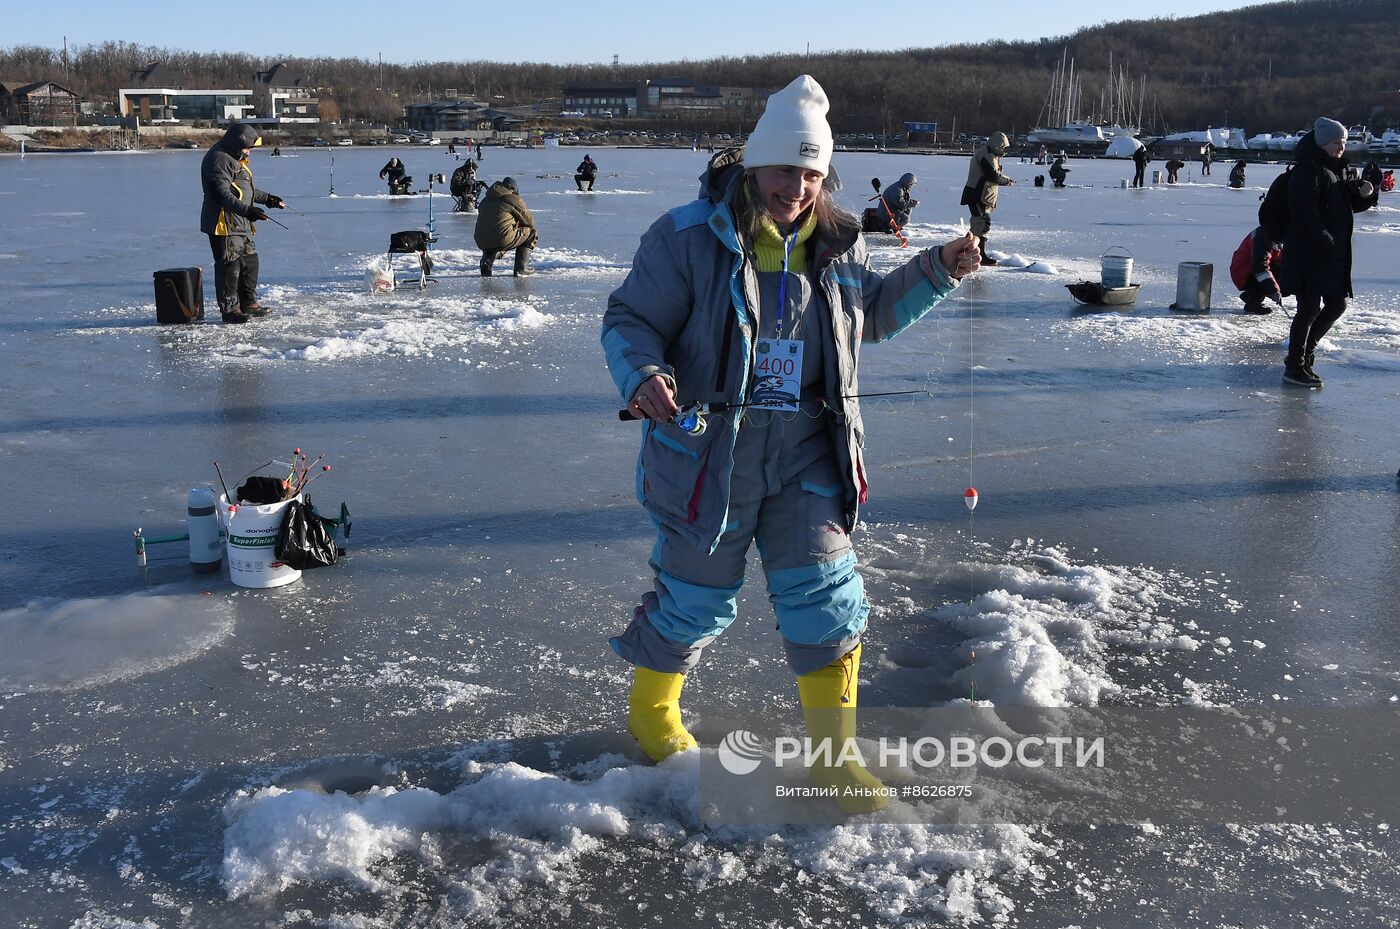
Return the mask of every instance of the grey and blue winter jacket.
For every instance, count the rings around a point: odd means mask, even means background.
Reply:
[[[628,277],[610,297],[602,328],[602,342],[609,369],[624,402],[630,402],[641,383],[658,374],[671,380],[681,406],[699,403],[743,404],[747,399],[755,358],[754,328],[759,289],[751,241],[735,224],[735,204],[743,186],[742,149],[718,153],[702,178],[701,198],[662,215],[643,236]],[[843,224],[834,242],[815,235],[808,248],[817,296],[826,306],[834,351],[827,353],[823,380],[845,500],[846,530],[852,530],[868,491],[863,455],[864,434],[859,404],[858,366],[860,343],[888,340],[921,318],[958,286],[943,268],[935,250],[924,251],[885,276],[873,271],[857,223]],[[692,436],[672,423],[645,422],[637,472],[637,497],[650,514],[702,550],[713,551],[724,529],[729,506],[735,442],[743,422],[742,409],[721,414],[729,428],[711,428]]]
[[[259,137],[258,129],[248,124],[233,124],[224,135],[206,154],[201,165],[201,179],[204,195],[201,214],[201,232],[208,234],[250,236],[254,234],[253,224],[247,217],[254,204],[268,204],[272,196],[255,188],[251,169],[241,157],[242,149],[253,147]]]

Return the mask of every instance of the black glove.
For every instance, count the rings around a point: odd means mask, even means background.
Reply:
[[[268,215],[261,207],[254,206],[249,209],[247,216],[250,222],[256,222],[268,219]]]
[[[275,195],[268,194],[268,206],[278,209],[281,209],[285,207],[285,203],[282,198]]]

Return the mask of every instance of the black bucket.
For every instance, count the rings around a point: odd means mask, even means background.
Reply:
[[[159,270],[153,273],[155,292],[157,320],[161,324],[186,324],[193,323],[203,318],[204,312],[202,269],[198,267]]]

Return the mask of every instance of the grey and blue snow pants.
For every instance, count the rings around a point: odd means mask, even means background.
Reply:
[[[655,585],[637,608],[626,632],[610,641],[617,653],[629,662],[663,673],[687,672],[698,663],[701,652],[734,621],[750,543],[757,544],[788,663],[795,674],[806,674],[835,662],[856,647],[867,624],[869,608],[845,523],[843,493],[834,465],[826,460],[811,466],[767,496],[749,503],[731,502],[728,524],[713,554],[697,548],[663,525],[650,559]]]

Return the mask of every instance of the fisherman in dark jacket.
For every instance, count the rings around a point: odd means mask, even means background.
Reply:
[[[518,277],[535,273],[529,264],[531,254],[538,242],[538,235],[533,215],[522,199],[514,178],[507,177],[491,186],[481,202],[473,238],[482,252],[480,270],[481,276],[491,276],[493,263],[504,252],[515,248],[514,274]]]
[[[1295,165],[1288,177],[1288,221],[1283,250],[1288,257],[1278,276],[1283,290],[1297,295],[1297,311],[1292,322],[1284,376],[1285,383],[1319,389],[1324,383],[1312,368],[1316,346],[1345,311],[1347,298],[1353,295],[1351,282],[1353,215],[1377,204],[1378,192],[1371,183],[1350,176],[1344,155],[1346,128],[1341,122],[1319,116],[1313,130],[1301,137],[1295,150]]]
[[[587,191],[593,191],[598,169],[596,164],[587,153],[583,160],[577,168],[577,172],[574,178],[579,192],[584,190],[583,182],[587,182]]]
[[[911,196],[912,188],[917,182],[915,175],[911,173],[905,173],[901,178],[885,189],[881,195],[877,210],[877,215],[882,229],[890,230],[892,218],[895,227],[902,227],[908,224],[912,210],[920,202]]]
[[[973,234],[977,237],[982,255],[981,264],[987,266],[995,266],[997,261],[987,256],[986,237],[991,227],[991,214],[997,206],[999,187],[1014,184],[1014,180],[1002,173],[1000,159],[1005,153],[1010,144],[1007,136],[1001,132],[994,132],[974,153],[969,166],[969,174],[960,202],[969,208],[971,219],[969,226]]]
[[[1246,171],[1247,163],[1243,160],[1238,160],[1229,175],[1228,182],[1229,187],[1236,189],[1242,189],[1246,183]]]
[[[406,168],[400,159],[396,156],[389,160],[379,173],[379,178],[383,180],[387,179],[390,194],[406,194],[411,192],[412,178],[406,174]]]
[[[1060,152],[1056,157],[1051,165],[1048,172],[1055,188],[1065,188],[1067,176],[1071,169],[1067,168],[1067,157],[1064,152]]]
[[[201,168],[203,195],[200,228],[209,238],[215,265],[215,290],[223,321],[227,323],[246,323],[250,317],[267,315],[268,311],[257,301],[258,259],[253,240],[254,223],[268,218],[261,205],[282,209],[284,204],[281,198],[255,187],[248,160],[251,149],[263,144],[258,130],[251,125],[234,123],[204,157]]]
[[[1164,164],[1167,172],[1166,181],[1169,185],[1178,183],[1179,177],[1179,171],[1186,166],[1184,162],[1179,159],[1170,159]]]
[[[1145,146],[1140,146],[1133,152],[1132,159],[1135,165],[1135,172],[1131,187],[1140,188],[1144,186],[1144,180],[1145,168],[1151,159]]]

